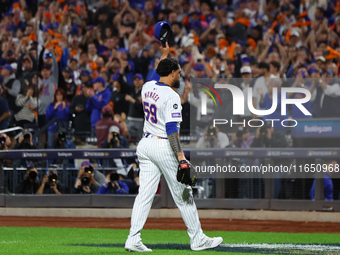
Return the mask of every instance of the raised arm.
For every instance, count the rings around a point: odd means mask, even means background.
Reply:
[[[166,47],[160,46],[160,50],[162,55],[161,56],[160,61],[167,58],[170,51],[170,49],[167,41],[166,43]],[[158,81],[160,77],[157,73],[156,71],[158,64],[157,64],[153,73],[150,79],[151,80],[153,80]]]

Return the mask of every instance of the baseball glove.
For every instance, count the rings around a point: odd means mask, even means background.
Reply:
[[[190,177],[190,170],[195,168],[194,167],[188,160],[181,160],[179,163],[178,167],[177,176],[177,181],[184,184],[188,185],[193,186],[197,183],[197,179],[196,176],[194,176]]]

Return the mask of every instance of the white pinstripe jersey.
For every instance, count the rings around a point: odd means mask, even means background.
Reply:
[[[165,84],[160,83],[153,80],[153,81],[146,82],[143,86],[141,94],[143,103],[144,115],[144,133],[148,133],[152,135],[163,137],[167,137],[166,128],[166,123],[171,122],[177,122],[178,130],[182,119],[182,110],[181,101],[179,95],[169,86]]]

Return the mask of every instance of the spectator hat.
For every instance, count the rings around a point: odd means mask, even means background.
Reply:
[[[14,62],[15,63],[10,64],[10,66],[11,66],[13,70],[17,70],[17,66],[18,64]]]
[[[113,110],[111,106],[109,105],[105,105],[102,109],[102,113],[106,113],[113,114]]]
[[[22,62],[26,61],[27,59],[29,62],[30,58],[28,56],[24,56],[22,60]]]
[[[83,70],[80,72],[80,76],[85,76],[89,77],[90,75],[89,71],[87,70]]]
[[[189,61],[186,57],[185,57],[182,55],[179,57],[179,63],[181,67],[185,64],[190,62]]]
[[[139,78],[140,79],[144,79],[142,75],[142,74],[137,73],[137,74],[134,75],[134,79]]]
[[[63,72],[72,73],[72,71],[67,65],[63,70]]]
[[[241,74],[249,73],[250,75],[252,72],[251,67],[249,66],[245,66],[241,67],[241,71],[240,69]]]
[[[245,46],[244,42],[241,40],[237,40],[236,43],[237,44],[241,45],[243,48]]]
[[[33,50],[37,50],[37,43],[35,42],[33,42],[30,44],[29,51]]]
[[[52,16],[50,12],[45,12],[44,14],[44,18],[45,17],[51,20],[52,18]]]
[[[7,52],[7,56],[11,56],[15,54],[14,53],[12,50],[8,50]]]
[[[223,34],[217,34],[216,36],[216,40],[218,40],[222,38],[225,39],[225,35]]]
[[[119,47],[118,52],[125,52],[123,53],[128,54],[128,50],[124,48],[120,48]]]
[[[235,64],[233,60],[229,59],[227,59],[227,63],[228,65]]]
[[[159,40],[165,48],[166,42],[167,40],[170,47],[171,46],[174,44],[174,36],[170,26],[169,23],[168,23],[164,21],[159,21],[155,26],[154,30],[154,34],[155,38]]]
[[[92,83],[102,83],[104,86],[106,82],[105,82],[104,78],[100,77],[95,78],[97,79],[92,80]]]
[[[79,33],[78,25],[79,26],[78,24],[74,24],[69,33],[72,35],[78,35]]]
[[[149,44],[148,44],[144,46],[143,50],[150,51],[152,48],[153,47]]]
[[[319,73],[318,72],[317,70],[313,68],[309,68],[308,70],[309,74],[315,73]]]
[[[195,11],[195,10],[191,12],[187,15],[191,16],[196,15],[200,16],[202,14],[198,11]]]
[[[11,65],[7,64],[3,66],[1,66],[2,69],[6,69],[10,71],[12,74],[14,70],[13,69]]]
[[[120,76],[120,72],[118,71],[114,73],[111,78],[113,79],[111,80],[118,81]]]
[[[113,126],[110,127],[109,132],[110,133],[115,133],[120,134],[120,131],[118,126],[113,125]]]
[[[195,71],[203,71],[204,69],[204,65],[200,63],[197,63],[194,68]]]
[[[81,163],[81,167],[91,166],[91,163],[88,161],[84,161]]]
[[[291,9],[289,4],[286,4],[282,6],[281,9],[282,12],[286,11],[290,11]]]
[[[183,36],[181,42],[181,46],[184,47],[192,46],[195,40],[193,35],[194,34],[190,33],[186,36]]]
[[[10,15],[13,15],[13,12],[11,10],[6,12],[3,14],[3,17],[6,17]]]
[[[92,82],[90,81],[86,81],[88,82],[83,83],[83,87],[90,88],[92,88]]]
[[[240,127],[237,132],[236,135],[238,138],[241,138],[243,134],[245,134],[249,132],[250,132],[248,128]]]
[[[291,36],[301,37],[300,36],[299,32],[295,31],[297,30],[292,30],[290,37]]]
[[[265,62],[261,62],[258,64],[258,68],[262,69],[263,68],[267,69],[268,71],[269,69],[269,64]]]
[[[51,65],[45,64],[44,64],[41,70],[45,69],[50,70],[51,70]]]
[[[320,57],[317,57],[315,61],[320,61],[324,63],[326,62],[326,59],[322,56],[318,56]]]

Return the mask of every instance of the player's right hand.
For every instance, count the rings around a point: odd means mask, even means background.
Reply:
[[[166,42],[166,47],[163,47],[161,44],[160,48],[161,54],[161,59],[159,60],[162,60],[168,57],[170,50],[170,48],[168,42]]]

